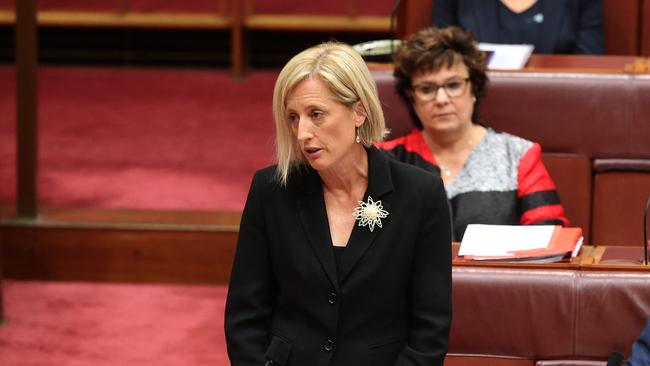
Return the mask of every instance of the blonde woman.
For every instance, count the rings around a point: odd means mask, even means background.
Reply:
[[[451,314],[451,230],[449,213],[442,182],[438,177],[389,158],[372,144],[381,141],[385,131],[384,120],[373,80],[362,58],[346,44],[327,43],[306,50],[291,59],[279,74],[274,91],[273,108],[276,126],[277,164],[255,173],[243,214],[226,306],[225,325],[228,352],[232,366],[273,365],[389,366],[398,365],[442,365],[447,348]]]

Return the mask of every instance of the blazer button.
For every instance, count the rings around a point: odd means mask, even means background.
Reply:
[[[328,299],[328,303],[331,305],[335,305],[337,302],[337,294],[335,292],[331,292],[329,295]]]
[[[323,346],[325,351],[330,352],[334,349],[334,345],[335,345],[333,340],[329,339]]]

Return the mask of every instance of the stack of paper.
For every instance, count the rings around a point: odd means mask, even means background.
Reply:
[[[519,45],[507,44],[479,43],[479,49],[490,53],[488,60],[488,69],[499,70],[511,70],[522,69],[526,64],[535,46],[528,44],[517,44]]]
[[[527,261],[558,261],[576,256],[581,248],[583,239],[581,228],[564,228],[560,226],[548,225],[519,226],[501,225],[487,225],[473,224],[467,226],[459,251],[458,255],[467,260],[504,260]]]

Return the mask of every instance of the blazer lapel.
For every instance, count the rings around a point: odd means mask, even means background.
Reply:
[[[334,287],[338,290],[338,282],[336,271],[336,265],[332,247],[331,238],[322,189],[322,185],[319,175],[312,169],[306,166],[305,171],[299,172],[301,179],[297,179],[300,193],[297,201],[300,219],[305,233],[314,252],[321,264],[328,278]]]
[[[388,217],[382,219],[382,226],[390,222],[390,203],[388,194],[393,190],[390,168],[387,156],[376,148],[372,147],[368,149],[368,187],[363,201],[367,202],[369,195],[375,202],[381,200],[383,209],[389,212]],[[355,267],[363,255],[370,247],[379,233],[383,229],[375,226],[373,231],[371,232],[368,226],[362,227],[355,225],[352,232],[346,248],[342,257],[338,272],[339,281],[342,283]]]

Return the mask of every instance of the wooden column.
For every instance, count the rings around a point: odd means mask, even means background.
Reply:
[[[21,0],[16,2],[16,21],[15,25],[16,43],[16,96],[17,152],[17,216],[21,218],[35,218],[38,213],[37,190],[37,158],[38,154],[37,133],[37,65],[38,61],[37,38],[36,0]]]
[[[3,257],[2,252],[4,243],[0,242],[0,326],[3,322],[4,324],[5,317],[4,313],[4,309],[3,302],[4,304],[3,295],[3,271],[2,267]],[[0,240],[1,242],[3,234],[1,232],[0,234]]]
[[[640,51],[642,56],[650,57],[650,0],[643,0],[642,14],[641,25],[641,40]],[[650,65],[650,61],[648,61],[648,65]]]
[[[605,54],[610,55],[640,55],[641,27],[641,5],[642,0],[603,0],[602,4],[604,29]]]
[[[403,39],[420,30],[431,26],[431,22],[432,0],[401,0],[397,10],[397,38]]]
[[[233,77],[239,79],[245,77],[248,62],[247,57],[244,24],[245,8],[248,4],[243,1],[238,1],[236,0],[231,2],[231,54],[231,71]]]

